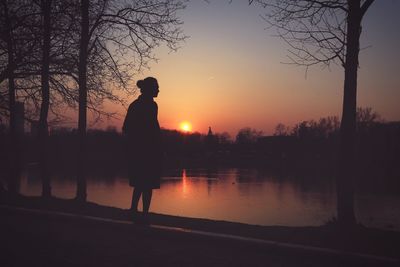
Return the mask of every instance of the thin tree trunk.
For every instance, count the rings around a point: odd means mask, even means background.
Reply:
[[[48,150],[48,116],[50,96],[49,83],[49,76],[50,54],[50,42],[51,22],[50,18],[51,12],[51,0],[42,0],[41,4],[43,24],[43,47],[41,80],[42,98],[40,113],[39,126],[39,138],[40,160],[40,169],[42,180],[42,197],[51,197],[51,191],[50,180],[48,170],[48,158],[47,154]]]
[[[19,178],[20,168],[20,154],[19,143],[16,126],[16,105],[15,88],[14,71],[15,67],[14,56],[14,52],[12,32],[12,28],[8,12],[8,8],[7,1],[3,0],[2,3],[4,8],[5,18],[5,23],[6,31],[5,31],[7,43],[8,59],[8,84],[9,106],[10,117],[9,122],[9,136],[10,142],[8,152],[9,150],[9,154],[10,164],[9,166],[10,170],[8,179],[8,190],[13,194],[17,194],[17,179]]]
[[[339,173],[337,179],[337,209],[338,221],[340,225],[347,226],[354,225],[356,222],[354,211],[354,187],[355,165],[356,116],[357,84],[358,61],[359,51],[359,41],[361,30],[361,17],[360,0],[348,0],[349,7],[347,22],[347,34],[344,91],[342,118],[340,129],[341,142],[338,162],[339,164]]]
[[[85,165],[86,161],[86,138],[87,116],[87,66],[89,34],[89,0],[81,0],[81,37],[80,41],[79,62],[78,70],[79,72],[79,108],[78,129],[79,141],[78,162],[77,189],[77,193],[76,198],[79,200],[86,201],[87,192],[86,191]]]

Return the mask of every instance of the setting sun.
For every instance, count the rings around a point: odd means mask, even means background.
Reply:
[[[191,123],[187,121],[184,121],[180,123],[180,130],[184,132],[190,132],[192,131],[192,127]]]

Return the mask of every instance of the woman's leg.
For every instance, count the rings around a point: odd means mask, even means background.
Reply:
[[[152,189],[147,189],[143,191],[142,199],[143,203],[143,212],[144,214],[148,214],[151,201],[152,195]]]
[[[133,191],[131,206],[131,211],[137,212],[138,210],[138,206],[139,200],[142,194],[142,190],[141,190],[136,187],[135,187]]]

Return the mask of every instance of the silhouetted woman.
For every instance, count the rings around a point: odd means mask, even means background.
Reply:
[[[130,104],[123,126],[123,131],[126,135],[128,140],[127,144],[130,176],[130,185],[134,187],[131,208],[133,219],[137,217],[139,199],[142,195],[143,211],[143,218],[144,222],[148,222],[148,213],[152,196],[152,189],[160,189],[161,159],[162,155],[161,150],[160,129],[157,117],[158,107],[153,98],[158,96],[159,88],[157,80],[152,77],[148,77],[143,80],[138,80],[137,85],[140,89],[141,95],[135,101]]]

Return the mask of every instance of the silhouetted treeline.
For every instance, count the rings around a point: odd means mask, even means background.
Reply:
[[[198,133],[183,133],[178,131],[163,129],[162,134],[165,156],[165,168],[182,167],[225,166],[270,168],[285,171],[313,171],[318,170],[334,172],[336,155],[338,147],[338,127],[330,127],[325,118],[318,122],[308,121],[297,124],[290,133],[270,136],[264,136],[258,131],[248,128],[244,128],[239,131],[235,140],[231,140],[227,134],[214,134],[210,131],[206,135]],[[400,177],[400,122],[376,122],[367,124],[360,124],[357,137],[357,160],[359,177],[374,175],[383,179],[396,179]],[[111,128],[107,130],[89,130],[87,136],[88,153],[86,157],[87,167],[91,172],[103,172],[108,171],[114,173],[125,172],[127,164],[126,159],[125,136]],[[75,171],[76,165],[76,150],[78,134],[76,129],[59,128],[51,131],[49,137],[49,164],[54,170]],[[31,166],[38,162],[38,144],[35,136],[25,135],[23,143],[24,166]],[[7,144],[7,138],[2,127],[2,148]],[[1,157],[5,157],[6,151],[2,150]],[[2,160],[2,164],[8,161]]]

